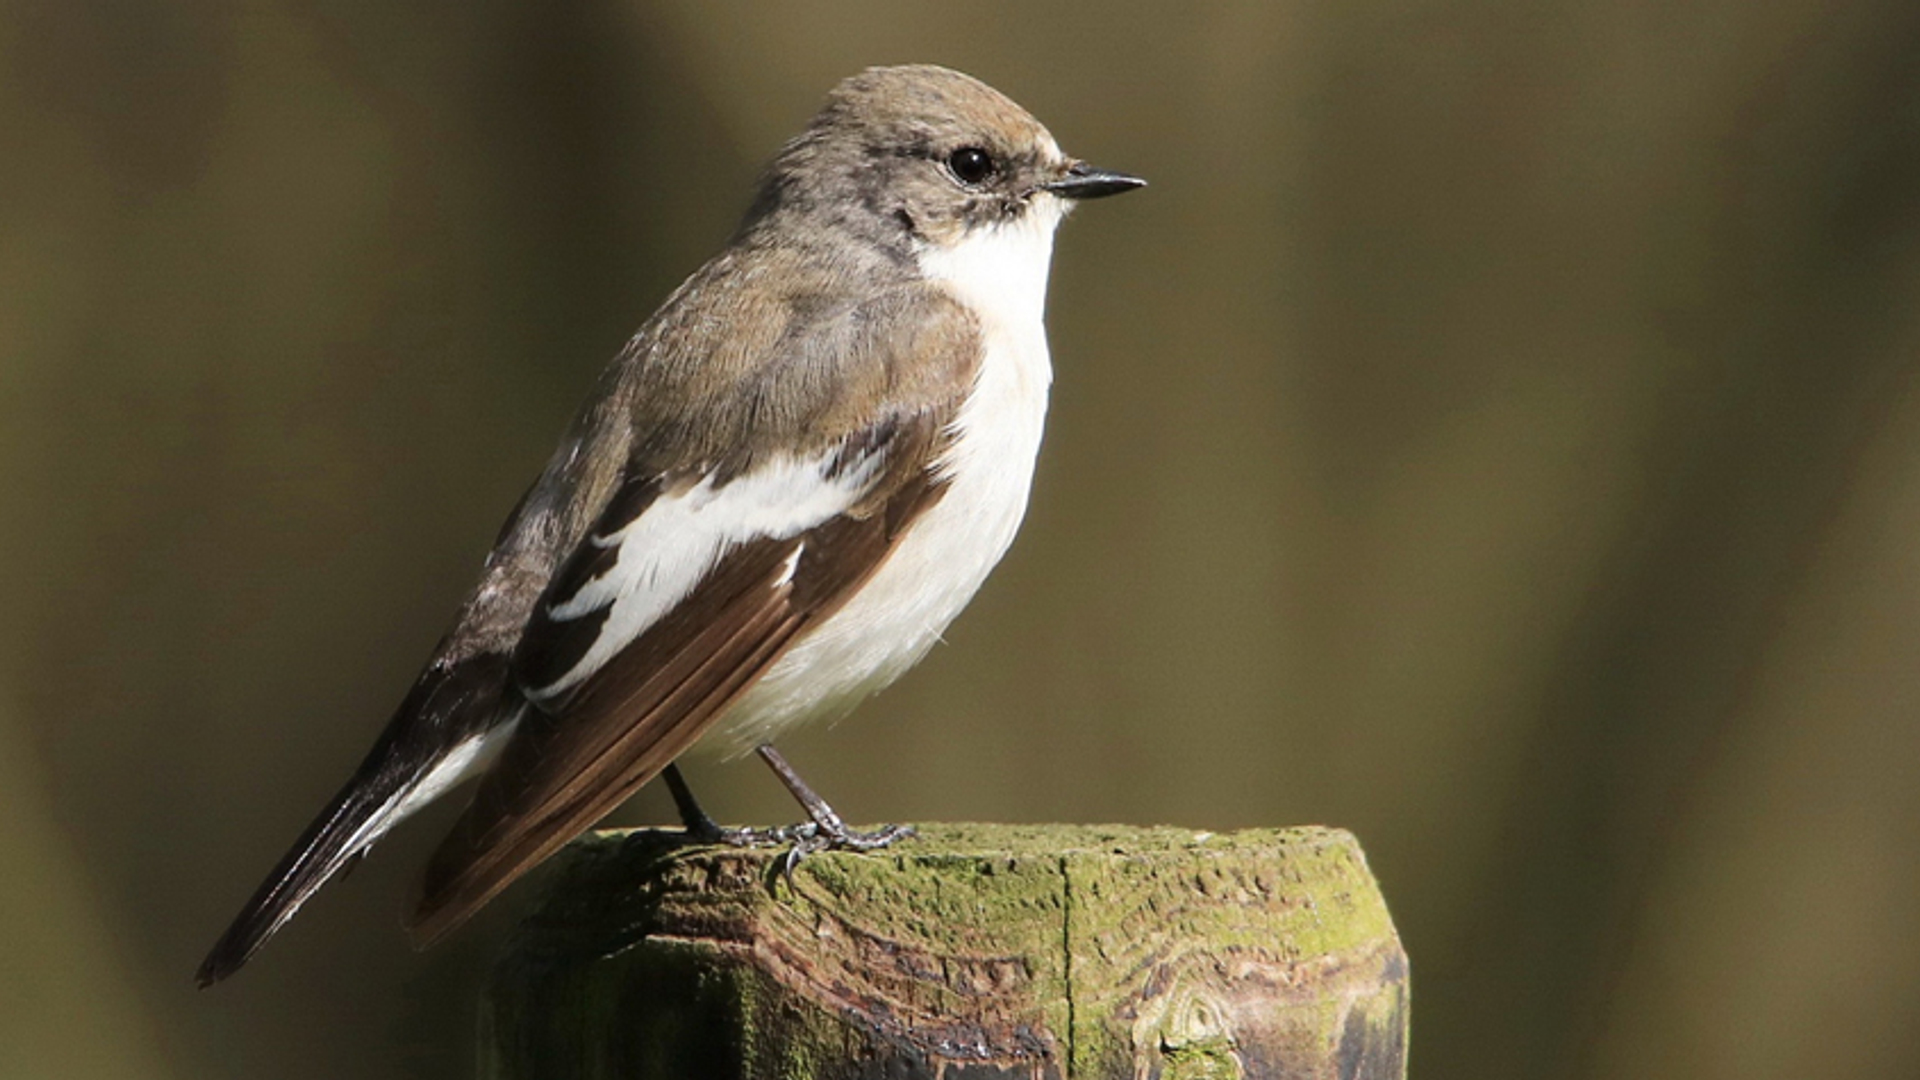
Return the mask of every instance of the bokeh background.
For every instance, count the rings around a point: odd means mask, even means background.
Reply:
[[[791,742],[793,759],[855,819],[1169,822],[1211,828],[1327,821],[1366,843],[1414,961],[1417,1078],[1913,1077],[1920,1049],[1920,7],[1907,0],[1111,3],[249,2],[21,1],[0,8],[0,1077],[461,1077],[471,1070],[476,991],[525,887],[441,949],[414,955],[397,927],[414,875],[449,816],[430,812],[321,897],[235,981],[202,994],[188,978],[206,946],[364,750],[435,641],[502,519],[604,362],[671,287],[726,239],[761,163],[839,78],[873,62],[938,61],[978,74],[1033,109],[1075,154],[1152,178],[1149,192],[1085,208],[1062,231],[1049,314],[1058,373],[1051,427],[1026,532],[944,649],[847,723]],[[723,818],[777,822],[793,810],[756,764],[696,765],[691,776]],[[643,793],[622,820],[668,820],[664,799]]]

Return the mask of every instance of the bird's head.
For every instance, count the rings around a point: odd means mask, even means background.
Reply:
[[[758,216],[779,212],[849,229],[889,246],[920,252],[950,250],[979,235],[1010,229],[1051,233],[1074,201],[1111,195],[1145,185],[1139,178],[1091,167],[1066,155],[1043,125],[1013,101],[969,75],[930,65],[871,68],[840,83],[805,131],[786,146],[768,171],[754,213]]]

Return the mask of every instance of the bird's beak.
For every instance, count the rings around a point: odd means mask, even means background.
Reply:
[[[1118,172],[1096,168],[1081,162],[1074,162],[1060,179],[1041,185],[1041,189],[1063,198],[1078,200],[1106,197],[1146,186],[1147,182],[1142,178]]]

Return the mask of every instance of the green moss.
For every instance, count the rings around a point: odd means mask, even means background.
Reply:
[[[591,1075],[834,1078],[894,1060],[905,1077],[945,1064],[1088,1076],[1131,1075],[1145,1061],[1167,1080],[1239,1076],[1246,1061],[1306,1061],[1344,1047],[1370,1061],[1404,1047],[1404,963],[1384,904],[1351,835],[1327,828],[1263,830],[1217,835],[1170,827],[960,825],[924,826],[920,836],[880,853],[824,853],[807,858],[789,880],[781,877],[782,850],[680,847],[671,833],[605,833],[573,846],[552,879],[552,891],[495,983],[494,1045],[563,1055],[568,1041],[603,1047]]]
[[[1233,1054],[1230,1040],[1220,1039],[1207,1044],[1182,1048],[1165,1052],[1160,1080],[1237,1080],[1244,1074]]]

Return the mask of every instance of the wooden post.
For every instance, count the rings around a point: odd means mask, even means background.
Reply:
[[[1356,841],[1346,832],[1318,827],[1216,834],[1170,828],[932,825],[883,853],[812,855],[785,880],[781,851],[678,846],[678,833],[602,833],[576,843],[564,857],[543,906],[525,922],[492,979],[482,1027],[482,1076],[503,1080],[618,1077],[651,1080],[883,1080],[1305,1078],[1382,1080],[1406,1075],[1408,962]]]

